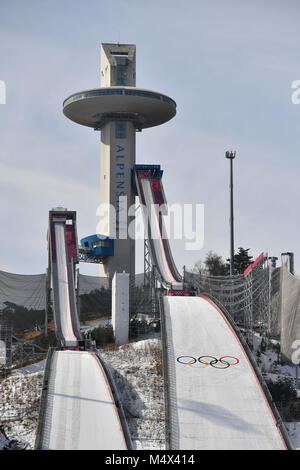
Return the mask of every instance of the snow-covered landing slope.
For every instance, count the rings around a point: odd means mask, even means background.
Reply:
[[[105,374],[99,361],[93,353],[67,350],[55,352],[52,359],[45,419],[44,432],[42,439],[42,449],[61,450],[89,450],[114,449],[123,450],[127,448],[116,406]]]
[[[286,449],[285,442],[276,424],[275,419],[248,358],[234,331],[220,310],[206,299],[197,297],[164,297],[165,322],[167,337],[169,392],[171,439],[171,449],[266,449]]]

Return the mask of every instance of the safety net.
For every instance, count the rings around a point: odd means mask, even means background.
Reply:
[[[285,266],[282,266],[281,271],[281,352],[286,358],[295,363],[298,363],[300,358],[300,278],[291,274]]]

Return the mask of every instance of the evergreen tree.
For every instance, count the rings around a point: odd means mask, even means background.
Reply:
[[[222,257],[215,253],[211,251],[210,250],[206,256],[204,263],[206,268],[211,276],[223,276],[228,275],[228,268],[226,264],[223,260]]]
[[[234,266],[235,274],[243,274],[243,273],[253,261],[253,257],[249,255],[248,251],[249,252],[250,248],[246,249],[242,248],[244,247],[239,247],[237,252],[234,256]],[[225,260],[229,263],[230,263],[230,259]]]

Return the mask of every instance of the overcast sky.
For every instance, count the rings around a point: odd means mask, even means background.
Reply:
[[[169,203],[205,204],[205,238],[202,250],[187,251],[184,241],[171,241],[176,263],[181,271],[183,264],[190,268],[211,249],[226,258],[229,254],[229,163],[225,158],[225,150],[236,150],[237,156],[234,162],[235,228],[235,245],[250,249],[254,258],[264,251],[279,258],[281,252],[294,251],[296,272],[300,273],[300,217],[299,213],[300,191],[299,129],[300,125],[300,105],[292,104],[292,82],[300,79],[299,46],[300,1],[296,0],[158,0],[91,0],[86,2],[74,0],[12,0],[0,3],[0,79],[6,83],[6,103],[0,105],[0,270],[28,274],[45,272],[47,264],[47,234],[48,212],[52,207],[63,206],[77,211],[79,238],[95,233],[97,224],[96,209],[99,203],[99,188],[100,138],[98,133],[69,121],[62,113],[62,101],[73,92],[100,86],[100,46],[103,41],[137,44],[137,86],[162,92],[172,97],[177,103],[177,116],[167,124],[137,133],[137,163],[161,164],[166,195]],[[97,267],[80,264],[80,272],[98,275]],[[143,269],[142,249],[139,243],[137,253],[137,272]]]

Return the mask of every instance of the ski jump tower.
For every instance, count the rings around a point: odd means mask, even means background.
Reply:
[[[116,272],[125,272],[134,277],[135,271],[135,216],[133,207],[135,202],[135,191],[133,187],[133,170],[136,159],[136,132],[146,128],[152,127],[165,123],[176,115],[176,103],[166,95],[156,92],[136,87],[136,45],[104,43],[101,47],[101,87],[76,93],[67,98],[63,104],[63,111],[66,117],[77,123],[101,131],[100,162],[100,211],[102,215],[101,230],[101,238],[93,236],[93,246],[110,255],[103,257],[101,261],[100,276],[106,276],[111,280]]]

